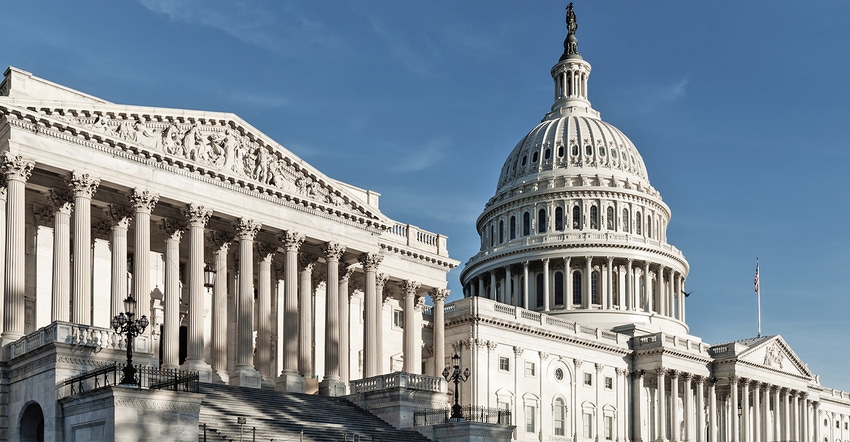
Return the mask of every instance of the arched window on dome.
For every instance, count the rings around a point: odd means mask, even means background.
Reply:
[[[531,223],[530,218],[530,213],[528,212],[524,212],[523,215],[523,236],[527,236],[530,235],[530,227]]]
[[[591,274],[591,304],[600,304],[599,295],[599,272],[594,270]]]
[[[588,145],[585,146],[585,153],[588,157],[593,155],[593,150],[592,146],[588,144]]]
[[[552,149],[548,148],[544,151],[544,158],[545,160],[549,160],[551,157],[551,150]]]
[[[527,163],[527,155],[523,155],[521,162],[521,167],[525,167]]]
[[[582,226],[581,225],[581,206],[577,205],[575,205],[574,207],[573,205],[572,229],[575,230],[581,230]]]
[[[504,220],[500,220],[499,223],[499,242],[500,244],[504,242],[505,231],[504,226]]]
[[[573,271],[572,276],[572,286],[573,290],[572,303],[579,306],[582,302],[582,275],[580,271]]]
[[[546,233],[547,229],[547,227],[546,210],[542,208],[538,210],[538,223],[537,232],[540,233]]]
[[[563,306],[564,302],[564,273],[559,271],[554,273],[554,291],[555,289],[554,298],[554,304],[557,306]]]
[[[512,215],[510,218],[510,239],[512,240],[516,238],[517,230],[516,221],[516,217]]]
[[[613,159],[617,159],[618,158],[618,154],[616,149],[615,148],[611,148],[611,156]]]
[[[652,278],[651,283],[652,305],[653,305],[652,310],[654,312],[660,312],[660,302],[658,289],[657,280]]]
[[[495,237],[494,232],[494,226],[491,224],[489,227],[490,247],[494,246]]]
[[[564,229],[564,212],[562,207],[556,207],[555,212],[555,230],[558,231],[563,231]]]
[[[646,226],[646,230],[648,238],[649,237],[653,237],[652,224],[652,220],[650,215],[647,215]]]
[[[606,219],[607,229],[611,231],[615,231],[615,220],[614,211],[613,207],[608,206],[606,210]]]
[[[590,228],[594,230],[598,230],[599,226],[598,217],[599,219],[598,210],[598,209],[596,205],[592,205],[590,208]]]
[[[619,273],[616,269],[612,272],[611,288],[612,294],[612,298],[613,306],[618,307],[620,306],[619,279]],[[618,267],[614,266],[615,269]]]
[[[536,150],[532,155],[532,163],[536,163],[537,162],[539,157],[539,154]]]
[[[579,149],[578,145],[575,145],[575,144],[571,146],[571,155],[574,156],[578,156],[579,154]]]
[[[630,225],[629,210],[624,208],[622,212],[623,231],[630,234],[631,230]]]
[[[563,157],[564,155],[564,146],[562,145],[560,146],[558,146],[558,150],[557,153],[558,157]]]
[[[642,221],[641,214],[640,212],[636,212],[635,223],[635,232],[638,236],[642,234],[642,224],[641,226]]]
[[[544,276],[541,272],[536,277],[536,308],[542,308],[545,304],[544,298],[546,295],[544,291]]]

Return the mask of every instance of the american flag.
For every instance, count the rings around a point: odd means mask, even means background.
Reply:
[[[759,291],[759,265],[757,260],[757,265],[754,278],[754,292],[758,293]]]

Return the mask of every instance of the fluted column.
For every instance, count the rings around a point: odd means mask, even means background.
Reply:
[[[633,272],[633,259],[628,259],[626,268],[625,289],[625,301],[627,310],[635,310],[634,292],[633,287],[634,283]]]
[[[761,423],[762,417],[760,403],[760,383],[754,382],[752,391],[753,397],[752,406],[753,414],[751,435],[752,433],[752,441],[759,442],[762,440],[761,435]]]
[[[415,353],[418,349],[414,331],[415,324],[414,320],[416,299],[417,292],[420,287],[420,283],[413,281],[405,280],[402,287],[403,291],[403,313],[404,317],[403,332],[403,372],[418,374],[421,369],[415,366]]]
[[[179,327],[181,288],[179,277],[179,268],[180,264],[179,247],[184,228],[182,223],[169,219],[163,219],[160,225],[161,230],[165,236],[166,240],[165,266],[164,321],[161,339],[162,353],[162,368],[167,369],[177,369],[179,365]]]
[[[123,311],[123,301],[128,295],[127,241],[127,235],[133,212],[129,207],[121,205],[110,205],[103,211],[112,220],[111,228],[112,232],[111,239],[111,300],[110,317],[114,317]],[[54,275],[56,275],[57,257],[56,249],[54,249]],[[54,279],[54,303],[56,295],[56,279]],[[64,259],[67,269],[67,254]],[[57,212],[57,226],[58,224],[58,210]],[[56,244],[56,235],[53,242]]]
[[[524,261],[523,264],[523,303],[522,307],[528,310],[529,306],[529,261]]]
[[[691,382],[694,376],[690,373],[682,373],[683,393],[683,415],[684,435],[680,438],[687,441],[693,440],[692,432],[693,422],[693,396],[691,388]]]
[[[550,291],[550,287],[549,280],[550,282],[549,258],[542,258],[543,266],[543,310],[547,312],[551,310]]]
[[[80,324],[91,324],[92,274],[91,237],[91,199],[99,184],[100,180],[81,173],[71,172],[66,180],[74,196],[73,227],[74,234],[73,253],[72,306],[71,321]]]
[[[800,424],[799,401],[799,392],[795,391],[792,396],[792,415],[791,419],[792,431],[792,436],[788,439],[796,440],[800,440]]]
[[[298,256],[299,250],[305,239],[304,235],[290,231],[285,231],[280,234],[279,239],[285,251],[284,270],[284,303],[282,323],[283,329],[281,334],[283,337],[278,356],[283,359],[283,369],[276,382],[276,390],[291,392],[305,392],[305,381],[298,371],[298,349],[299,341],[297,277],[298,265]]]
[[[228,304],[227,300],[228,266],[227,258],[233,236],[215,231],[210,233],[210,241],[213,245],[215,278],[213,290],[211,332],[211,365],[215,375],[215,382],[225,382],[227,378],[227,332]]]
[[[7,299],[5,295],[6,256],[7,232],[7,196],[8,192],[6,176],[6,170],[3,166],[3,158],[0,157],[0,187],[0,284],[3,288],[0,292],[0,333],[5,332],[5,310]],[[5,344],[7,340],[0,338],[0,345]],[[67,311],[70,305],[66,302],[65,309]],[[70,250],[70,244],[67,249]]]
[[[704,395],[705,391],[704,386],[707,379],[703,376],[699,376],[695,378],[696,394],[696,404],[694,408],[696,421],[695,430],[691,433],[696,435],[694,439],[697,442],[705,442],[705,430],[706,426],[705,417],[705,400]]]
[[[783,432],[784,440],[792,440],[791,425],[791,411],[790,407],[791,403],[790,398],[792,391],[787,388],[783,388],[782,399],[783,407],[784,409],[782,414],[783,428]]]
[[[332,396],[340,396],[346,394],[345,385],[340,380],[340,337],[341,333],[340,328],[339,307],[340,303],[339,280],[339,262],[345,251],[345,247],[337,243],[330,242],[323,245],[323,253],[327,264],[325,318],[326,316],[325,349],[325,369],[323,381],[320,385],[320,394]]]
[[[257,368],[265,382],[271,382],[275,374],[272,364],[272,322],[271,285],[272,274],[271,267],[274,256],[277,251],[277,247],[267,243],[258,241],[254,243],[258,258],[257,311],[257,338],[256,343],[257,347],[256,354]]]
[[[814,435],[814,440],[818,442],[822,441],[821,433],[820,429],[821,427],[819,423],[820,421],[819,406],[820,405],[819,401],[813,401],[812,403],[813,409],[813,413],[812,432]]]
[[[489,270],[490,278],[490,290],[488,295],[489,299],[496,301],[500,301],[498,299],[496,287],[497,287],[497,283],[495,270]]]
[[[188,265],[189,287],[188,331],[187,338],[188,348],[186,364],[189,371],[198,371],[201,382],[210,382],[212,370],[204,358],[205,339],[204,332],[204,300],[205,296],[204,277],[204,229],[212,214],[212,210],[196,204],[188,204],[183,211],[189,228],[190,252]]]
[[[262,226],[257,222],[243,218],[238,218],[234,226],[239,244],[239,283],[237,307],[237,356],[236,365],[231,376],[229,376],[230,384],[235,385],[259,388],[261,379],[259,374],[253,366],[253,303],[254,299],[253,292],[253,241]]]
[[[679,299],[679,311],[680,313],[679,318],[682,322],[686,322],[686,314],[685,303],[686,303],[684,294],[685,286],[685,280],[683,276],[679,275],[679,291],[678,295]]]
[[[384,292],[385,285],[389,278],[388,274],[379,273],[376,277],[376,290],[378,301],[376,308],[376,331],[378,338],[376,348],[375,356],[379,374],[385,373],[384,346],[383,347],[384,339],[384,307],[390,298],[390,296],[385,295]]]
[[[740,398],[742,414],[741,413],[740,429],[740,440],[743,442],[751,442],[750,433],[750,422],[749,385],[750,381],[747,379],[742,379],[740,383],[741,387],[741,398]]]
[[[632,413],[631,420],[632,426],[631,430],[632,436],[631,441],[642,441],[642,424],[645,411],[641,406],[643,402],[641,397],[644,387],[643,382],[644,370],[637,370],[632,373],[632,379],[633,383],[632,387],[631,406]]]
[[[708,398],[709,402],[708,419],[708,442],[717,442],[718,430],[717,423],[717,407],[716,384],[716,379],[710,378],[708,381]]]
[[[383,259],[382,255],[375,253],[367,253],[360,256],[360,262],[364,270],[364,338],[364,377],[368,378],[379,374],[379,367],[376,361],[376,353],[378,337],[376,323],[378,319],[376,314],[377,310],[377,304],[381,302],[379,295],[376,290],[376,275],[378,267]]]
[[[302,377],[314,377],[312,358],[312,319],[313,315],[312,296],[312,273],[313,267],[317,260],[317,256],[302,251],[299,255],[299,329],[298,370]]]
[[[140,316],[150,316],[150,229],[150,216],[153,209],[159,200],[159,196],[148,191],[141,191],[134,188],[129,197],[132,206],[134,210],[134,228],[133,287],[132,295],[137,302],[137,308]],[[149,328],[146,333],[151,333]]]
[[[665,278],[665,266],[659,264],[659,268],[657,274],[657,290],[656,297],[657,295],[658,314],[667,316],[667,286]]]
[[[640,309],[647,312],[652,312],[652,291],[650,266],[650,262],[646,260],[643,273],[644,283],[643,298],[641,301],[641,305]]]
[[[504,302],[507,304],[516,305],[516,301],[513,297],[513,290],[511,266],[507,265],[505,267]]]
[[[773,440],[778,441],[784,440],[782,439],[781,422],[782,418],[781,414],[780,397],[780,388],[777,386],[773,386],[772,389],[773,395],[774,411]]]
[[[589,256],[585,256],[585,265],[584,280],[582,298],[582,308],[589,309],[592,303],[592,257]]]
[[[679,427],[680,429],[679,421],[680,423],[678,404],[678,382],[679,372],[675,370],[670,370],[670,382],[671,386],[670,393],[671,411],[670,434],[670,441],[677,442],[680,437]]]
[[[7,185],[6,223],[5,274],[4,290],[5,294],[2,345],[15,341],[24,335],[25,317],[25,234],[25,184],[31,175],[35,162],[7,153],[2,157],[2,172],[5,176]]]
[[[613,257],[607,257],[606,276],[605,306],[605,308],[609,309],[613,309]]]
[[[433,301],[433,329],[434,371],[434,375],[438,377],[445,366],[445,301],[450,292],[448,289],[435,289],[430,294]]]
[[[730,402],[729,406],[731,410],[730,415],[731,442],[736,442],[740,440],[739,425],[739,418],[737,414],[738,396],[738,378],[735,376],[729,376],[730,394]]]
[[[70,235],[71,215],[73,207],[73,197],[68,189],[55,189],[48,192],[48,197],[51,201],[54,212],[53,267],[51,321],[70,321],[70,291],[71,285],[70,262],[71,255],[70,244],[71,237]],[[126,254],[126,227],[124,231],[125,236],[124,249]],[[126,293],[126,274],[124,280],[124,289]],[[123,309],[112,314],[116,316]],[[126,268],[126,255],[124,264]],[[124,304],[118,303],[119,307]]]
[[[659,440],[667,440],[667,432],[666,415],[669,408],[665,395],[665,390],[666,386],[665,377],[666,370],[661,367],[656,368],[657,382],[657,401],[658,405],[657,428],[657,435]]]
[[[801,396],[802,399],[801,404],[802,419],[801,420],[802,429],[801,430],[802,440],[808,442],[812,440],[810,432],[810,428],[809,407],[810,401],[808,398],[808,393],[803,392]]]
[[[565,289],[565,297],[564,302],[566,310],[571,310],[573,307],[573,285],[571,271],[571,257],[565,257],[564,259],[565,277],[564,275]]]
[[[339,280],[339,324],[340,334],[339,345],[340,353],[339,351],[340,382],[346,387],[350,380],[350,312],[350,297],[349,282],[351,277],[355,271],[355,267],[349,265],[341,274]]]

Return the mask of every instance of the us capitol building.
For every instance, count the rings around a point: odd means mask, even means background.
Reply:
[[[109,322],[125,310],[124,300],[131,296],[150,325],[135,339],[135,362],[154,367],[197,372],[201,383],[344,397],[397,372],[442,383],[438,402],[448,405],[454,386],[439,379],[455,353],[472,375],[457,391],[463,404],[510,411],[514,441],[850,441],[850,394],[825,387],[778,334],[711,345],[688,333],[685,287],[689,266],[682,252],[666,241],[671,211],[653,186],[637,147],[590,105],[588,81],[592,66],[579,54],[575,15],[569,6],[564,52],[551,70],[555,101],[543,118],[510,152],[499,174],[496,190],[476,222],[481,250],[467,261],[461,274],[463,297],[447,304],[446,273],[460,263],[448,256],[446,237],[388,217],[379,210],[379,194],[330,178],[234,114],[114,104],[9,67],[0,86],[0,201],[0,279],[3,285],[0,375],[0,440],[83,440],[88,434],[115,437],[90,411],[69,399],[63,380],[123,360],[126,343]],[[204,405],[174,407],[196,412]],[[129,408],[147,399],[124,400]],[[169,409],[172,398],[156,406]]]

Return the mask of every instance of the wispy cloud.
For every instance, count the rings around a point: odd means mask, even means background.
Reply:
[[[445,136],[441,136],[430,140],[418,147],[413,152],[405,151],[404,157],[395,169],[398,172],[413,172],[427,169],[440,161],[445,155],[445,153],[452,144],[450,137]]]
[[[635,110],[644,113],[650,113],[662,107],[681,101],[687,97],[687,89],[689,82],[689,78],[685,76],[681,78],[668,83],[654,83],[646,84],[632,91],[633,96],[632,100],[635,105]]]

